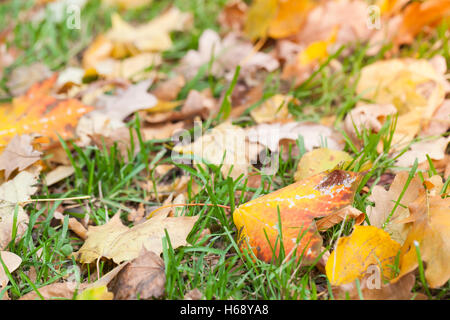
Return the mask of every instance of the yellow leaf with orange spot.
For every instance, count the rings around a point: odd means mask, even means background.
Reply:
[[[269,262],[274,258],[273,253],[278,257],[280,253],[280,230],[285,254],[296,256],[306,264],[310,264],[317,258],[323,240],[318,233],[314,219],[332,215],[352,203],[355,192],[361,177],[358,173],[337,170],[330,172],[323,172],[293,184],[274,192],[250,201],[238,207],[233,214],[234,221],[239,233],[239,242],[242,250],[251,249],[258,259]]]
[[[50,94],[51,90],[55,84],[58,75],[55,75],[41,83],[36,84],[24,95],[13,99],[12,104],[7,105],[0,108],[0,148],[5,147],[12,138],[18,134],[37,134],[50,139],[50,142],[58,141],[58,134],[64,139],[71,138],[80,117],[94,108],[83,104],[79,101],[75,99],[59,100]]]
[[[389,280],[394,276],[393,269],[389,266],[394,265],[396,255],[400,249],[400,244],[390,238],[389,234],[382,230],[372,226],[355,226],[353,232],[350,236],[340,238],[335,249],[329,257],[325,268],[328,279],[332,285],[341,285],[353,282],[354,280],[363,278],[369,266],[374,265],[378,266],[381,270],[382,274],[385,279]]]

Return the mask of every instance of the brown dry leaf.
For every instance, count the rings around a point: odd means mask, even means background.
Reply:
[[[108,95],[103,95],[99,97],[96,103],[96,111],[110,118],[110,119],[123,120],[131,114],[139,110],[145,109],[149,109],[156,105],[157,101],[154,95],[147,92],[147,90],[152,83],[152,79],[149,79],[130,86],[126,89],[121,89],[119,88],[114,96]]]
[[[35,83],[40,82],[52,76],[51,70],[44,64],[39,62],[37,62],[27,66],[21,66],[14,69],[9,77],[7,84],[9,91],[15,96],[19,96],[25,94]]]
[[[235,32],[239,32],[243,30],[247,13],[248,7],[246,3],[241,0],[233,0],[228,2],[219,14],[218,21],[220,25],[222,30],[226,30]]]
[[[408,44],[413,42],[415,36],[425,29],[426,26],[436,27],[442,19],[450,16],[450,2],[447,0],[429,0],[422,2],[413,2],[407,6],[403,13],[403,18],[395,40],[397,44]]]
[[[159,83],[156,88],[152,90],[152,94],[159,100],[167,101],[171,101],[176,100],[179,93],[186,83],[185,79],[182,75],[178,75],[174,77]]]
[[[129,263],[126,267],[119,272],[111,289],[114,294],[115,299],[120,300],[136,300],[137,298],[145,300],[155,298],[159,298],[165,293],[165,282],[166,282],[164,261],[156,254],[154,252],[143,249],[140,255]]]
[[[266,100],[260,105],[250,111],[250,115],[252,116],[256,123],[260,124],[261,123],[273,122],[282,121],[287,121],[292,120],[292,116],[289,112],[288,107],[288,103],[293,99],[292,97],[279,94],[277,94]]]
[[[171,137],[179,130],[183,129],[184,127],[184,122],[179,122],[163,124],[157,124],[150,126],[145,127],[141,129],[144,141],[147,141],[157,139],[167,139]]]
[[[6,267],[9,273],[11,273],[17,269],[20,265],[22,261],[20,257],[13,253],[8,251],[0,251],[0,255],[2,260]],[[4,268],[2,264],[0,264],[0,290],[6,286],[9,282],[9,279]]]
[[[227,79],[231,80],[237,66],[241,65],[240,76],[251,83],[251,78],[254,72],[258,70],[265,70],[269,72],[276,70],[279,66],[278,61],[268,54],[260,52],[256,52],[253,46],[250,42],[240,39],[238,35],[234,33],[229,33],[223,40],[215,31],[207,29],[202,34],[199,40],[198,51],[190,50],[183,58],[180,64],[179,71],[188,79],[192,79],[198,72],[199,68],[209,63],[212,57],[215,57],[211,67],[211,74],[217,77],[225,76]]]
[[[5,174],[5,178],[8,179],[11,173],[13,173],[17,168],[20,172],[25,169],[37,161],[41,159],[42,152],[35,150],[32,145],[33,137],[29,135],[16,135],[9,143],[6,147],[4,151],[0,155],[0,171],[4,170]]]
[[[45,300],[51,300],[70,299],[74,298],[74,293],[75,295],[76,290],[82,290],[88,285],[83,283],[80,284],[76,282],[64,282],[60,283],[53,283],[49,285],[37,289]],[[40,296],[34,291],[32,291],[19,298],[19,300],[41,300]]]
[[[410,231],[401,249],[400,260],[400,273],[394,282],[406,274],[414,270],[418,267],[418,259],[416,245],[420,250],[421,259],[426,263],[425,270],[425,277],[428,284],[431,288],[437,288],[447,283],[450,277],[450,244],[448,240],[450,237],[450,197],[443,198],[439,195],[434,195],[423,193],[414,201],[409,204],[410,216],[403,221],[406,223],[411,223]]]
[[[359,289],[364,300],[410,300],[414,298],[414,300],[427,299],[421,294],[414,295],[411,291],[415,283],[415,275],[411,273],[401,278],[397,283],[387,283],[385,284],[381,283],[379,289],[375,285],[377,280],[371,278],[372,274],[368,274],[361,279]],[[358,292],[358,288],[355,281],[344,285],[332,287],[333,295],[335,299],[341,299],[360,300],[361,298]]]
[[[17,228],[16,235],[16,240],[20,239],[22,235],[26,232],[29,219],[27,215],[20,204],[21,203],[30,200],[30,196],[34,194],[37,190],[37,188],[33,186],[38,183],[36,176],[26,171],[21,171],[15,178],[0,185],[0,249],[6,247],[11,240],[12,231],[14,222],[14,216],[16,205],[18,205],[17,218],[16,224]]]
[[[380,228],[382,228],[389,216],[392,215],[385,227],[385,229],[390,235],[392,239],[402,244],[408,235],[409,225],[402,222],[405,218],[409,216],[409,211],[407,206],[415,200],[420,195],[423,190],[422,184],[420,178],[416,176],[410,182],[399,204],[393,213],[391,213],[403,190],[409,175],[405,170],[396,175],[388,191],[387,191],[381,186],[374,186],[372,193],[368,199],[376,204],[373,206],[367,206],[366,213],[371,225]]]
[[[438,135],[445,133],[450,127],[450,99],[446,99],[436,111],[430,121],[429,126],[422,131],[421,135],[425,136]]]
[[[101,257],[109,258],[118,263],[136,258],[143,248],[154,252],[159,255],[162,251],[162,240],[167,229],[173,249],[182,246],[187,245],[186,238],[195,224],[199,217],[166,217],[162,215],[158,215],[150,219],[143,223],[130,228],[123,225],[120,219],[120,215],[116,214],[106,225],[90,227],[88,231],[88,238],[77,253],[77,259],[83,263],[90,263]]]
[[[450,137],[445,138],[444,137],[430,141],[428,139],[412,144],[409,151],[407,151],[398,158],[395,164],[400,167],[412,167],[416,159],[420,165],[421,164],[427,161],[427,155],[432,159],[430,160],[436,161],[444,159],[446,154],[445,152],[448,144],[450,141]]]
[[[69,177],[74,174],[75,171],[72,165],[69,166],[59,166],[54,169],[46,174],[45,177],[45,181],[47,186],[51,186]]]
[[[344,124],[344,130],[349,136],[353,143],[360,147],[362,142],[359,136],[365,130],[377,133],[381,128],[388,116],[397,114],[397,109],[391,104],[380,105],[370,104],[364,104],[352,109],[346,116]]]
[[[357,86],[357,93],[362,94],[364,98],[372,100],[381,105],[388,104],[393,104],[396,108],[399,115],[393,141],[394,144],[400,142],[406,142],[410,140],[422,129],[427,127],[436,109],[443,103],[448,84],[444,76],[437,71],[428,60],[406,59],[392,59],[379,61],[365,67],[361,71],[361,76]]]
[[[331,128],[323,125],[310,122],[291,122],[283,124],[278,123],[272,124],[261,124],[247,129],[247,135],[250,142],[259,143],[274,151],[278,150],[280,141],[285,139],[295,141],[302,135],[304,140],[305,150],[310,151],[316,147],[321,147],[326,141],[326,146],[331,149],[338,150],[342,150],[345,144],[342,136],[338,132]]]
[[[203,159],[209,163],[218,165],[222,164],[221,171],[225,177],[229,175],[236,180],[240,175],[248,173],[248,168],[253,160],[257,158],[258,154],[261,149],[256,143],[247,143],[246,138],[245,130],[240,127],[224,122],[211,130],[192,143],[187,145],[176,145],[173,150],[178,153],[186,154],[194,156],[194,164],[201,165]]]
[[[73,231],[80,239],[85,240],[87,237],[87,231],[83,224],[79,222],[76,218],[69,218],[68,221],[68,226],[69,230]],[[54,216],[54,218],[60,220],[63,224],[65,217],[62,213],[58,212],[60,211],[55,211]]]
[[[191,290],[184,295],[184,300],[201,300],[203,298],[203,294],[202,293],[198,288],[195,288]]]
[[[324,231],[345,220],[350,219],[355,219],[355,225],[359,225],[363,222],[365,218],[365,214],[359,210],[350,206],[348,206],[341,209],[326,217],[322,218],[316,222],[317,229],[320,231]]]

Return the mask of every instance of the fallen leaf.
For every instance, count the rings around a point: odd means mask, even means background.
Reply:
[[[278,1],[276,0],[254,0],[248,10],[247,17],[245,24],[245,32],[249,38],[253,40],[258,38],[262,38],[266,37],[271,21],[276,17],[277,13]]]
[[[373,274],[368,274],[360,280],[359,289],[364,300],[410,300],[413,298],[416,300],[427,298],[420,293],[415,295],[411,291],[415,284],[415,275],[411,273],[401,278],[397,283],[380,283],[379,288],[376,287],[376,280],[371,278]],[[361,300],[356,282],[352,282],[331,288],[335,299],[340,299]]]
[[[428,127],[421,131],[421,135],[426,136],[439,135],[445,133],[450,127],[450,99],[446,99],[436,111],[431,119]]]
[[[304,145],[306,150],[310,151],[315,147],[321,147],[324,143],[329,149],[340,150],[344,148],[344,141],[342,136],[332,128],[319,124],[308,122],[290,122],[283,124],[278,123],[270,124],[261,124],[247,129],[247,135],[250,142],[257,142],[267,147],[273,151],[278,151],[279,142],[284,139],[295,141],[299,138],[299,135],[303,136]]]
[[[60,282],[56,283],[53,283],[37,289],[45,300],[54,300],[69,299],[73,299],[75,294],[77,290],[82,290],[88,285],[83,283],[71,282]],[[40,296],[34,291],[32,291],[19,298],[19,300],[41,300]]]
[[[414,39],[419,33],[425,29],[424,27],[429,26],[435,27],[443,19],[450,16],[450,4],[448,0],[430,0],[423,2],[414,2],[409,4],[404,11],[403,14],[402,24],[400,26],[395,40],[397,44],[407,44],[412,43]]]
[[[365,67],[361,71],[361,76],[357,86],[357,93],[362,95],[365,99],[369,99],[380,105],[391,104],[395,106],[399,115],[393,141],[393,143],[404,142],[411,140],[421,129],[427,127],[436,109],[443,103],[447,86],[447,82],[442,74],[439,74],[427,60],[418,60],[417,59],[395,59],[378,61]]]
[[[240,32],[244,27],[247,14],[248,8],[247,4],[241,0],[233,0],[228,2],[224,7],[219,14],[218,21],[220,25],[222,30],[227,30],[235,32]]]
[[[274,19],[270,23],[268,30],[268,35],[273,38],[277,39],[286,37],[294,35],[301,29],[307,17],[309,12],[314,6],[314,2],[310,0],[286,0],[282,1],[278,1],[278,7],[277,14]]]
[[[0,171],[4,170],[6,180],[17,168],[20,172],[25,169],[37,161],[41,159],[42,152],[35,150],[32,145],[33,138],[29,135],[16,135],[8,144],[4,150],[0,155]]]
[[[230,33],[222,40],[215,31],[207,29],[201,35],[199,40],[198,51],[190,50],[182,59],[178,70],[188,79],[192,79],[198,72],[201,67],[208,64],[213,57],[212,64],[210,70],[211,74],[217,77],[225,76],[229,81],[233,77],[236,67],[241,65],[240,76],[246,80],[250,79],[253,73],[258,70],[265,70],[269,72],[276,70],[279,65],[278,61],[268,54],[256,51],[250,42],[240,39],[238,35],[234,33]]]
[[[279,94],[277,94],[266,100],[260,105],[250,111],[250,114],[257,124],[263,123],[280,121],[284,121],[292,119],[292,116],[289,112],[288,108],[288,104],[292,99],[292,97],[286,96]]]
[[[392,116],[396,114],[397,110],[394,105],[390,104],[381,105],[369,104],[364,104],[352,109],[346,116],[344,124],[344,129],[354,144],[360,148],[362,145],[362,134],[365,129],[369,133],[373,132],[377,134],[382,127],[388,116]]]
[[[113,293],[109,292],[107,287],[104,284],[103,286],[91,287],[86,289],[79,294],[77,296],[75,300],[113,300],[114,296]]]
[[[409,231],[409,226],[401,222],[410,215],[407,206],[418,197],[423,189],[422,184],[418,176],[413,177],[405,191],[403,196],[399,204],[393,212],[393,210],[405,186],[409,175],[405,170],[396,175],[388,191],[387,191],[381,186],[374,186],[371,194],[367,200],[374,202],[375,206],[366,206],[366,213],[371,225],[381,229],[385,225],[384,230],[389,233],[392,239],[402,244],[405,240]],[[389,217],[389,220],[386,224],[386,222]]]
[[[225,177],[229,175],[235,180],[242,174],[246,175],[252,160],[257,158],[258,153],[260,150],[259,145],[246,142],[246,137],[245,130],[228,122],[224,122],[202,136],[191,144],[176,145],[173,150],[178,153],[195,155],[194,164],[201,164],[201,159],[205,160],[209,163],[218,165],[222,164],[221,171]]]
[[[278,237],[281,232],[286,256],[295,255],[299,260],[302,255],[302,263],[311,264],[318,255],[322,242],[322,238],[318,233],[314,219],[330,215],[352,203],[355,191],[361,177],[358,173],[336,170],[329,173],[321,173],[283,188],[279,190],[250,201],[238,207],[233,214],[233,219],[239,233],[239,243],[242,249],[251,249],[257,258],[269,263],[273,258],[271,246],[278,256],[280,250]],[[274,244],[278,243],[277,249]]]
[[[69,177],[74,174],[75,170],[71,165],[69,166],[59,166],[46,174],[45,177],[45,181],[47,186],[51,186]]]
[[[118,89],[116,95],[113,96],[109,95],[103,95],[99,97],[96,104],[97,108],[96,110],[111,119],[124,120],[129,115],[139,110],[145,109],[149,109],[156,105],[157,100],[154,95],[147,92],[147,90],[152,83],[152,79],[147,79],[149,80],[142,81],[134,85],[129,86],[126,90]]]
[[[179,93],[186,83],[185,78],[181,75],[177,75],[177,76],[164,81],[159,83],[156,88],[152,90],[152,94],[159,100],[168,101],[172,101],[177,99]]]
[[[374,265],[378,266],[381,270],[382,280],[389,280],[393,277],[394,271],[389,266],[394,264],[395,259],[400,249],[400,244],[392,240],[387,232],[372,226],[355,226],[353,232],[350,236],[339,238],[336,246],[329,258],[326,265],[326,274],[332,285],[340,285],[350,283],[357,279],[362,278],[369,266]]]
[[[151,251],[147,251],[143,248],[143,252],[139,256],[133,260],[117,275],[112,289],[115,299],[120,300],[135,300],[137,299],[146,300],[154,298],[159,298],[165,293],[165,282],[166,282],[164,261],[158,255]]]
[[[353,159],[347,152],[325,148],[319,148],[308,152],[303,155],[300,160],[298,164],[296,172],[294,177],[296,181],[302,180],[309,177],[324,171],[334,169],[338,164],[342,163],[351,162]]]
[[[74,99],[64,100],[58,100],[49,94],[56,81],[56,74],[53,77],[33,86],[24,96],[14,98],[12,104],[6,106],[0,109],[0,117],[2,121],[0,124],[0,147],[6,146],[15,135],[35,133],[50,139],[52,141],[58,141],[57,133],[64,139],[71,138],[75,127],[80,117],[84,114],[92,110],[92,107],[85,106],[79,101]]]
[[[184,295],[184,300],[201,300],[203,298],[203,294],[202,293],[198,288],[195,288],[191,290]]]
[[[11,74],[7,83],[8,90],[15,96],[23,95],[35,84],[44,80],[52,76],[51,70],[44,64],[40,62],[37,62],[27,66],[20,66],[12,70]]]
[[[323,231],[327,230],[337,224],[348,219],[355,219],[354,225],[360,225],[365,219],[365,214],[359,210],[351,206],[347,206],[321,219],[316,221],[316,226],[319,231]]]
[[[410,149],[397,158],[396,165],[400,167],[412,167],[415,161],[417,160],[419,164],[427,161],[427,154],[431,160],[441,160],[445,158],[447,145],[450,141],[450,137],[446,138],[442,137],[431,141],[427,139],[413,144],[411,145]]]
[[[107,224],[100,226],[93,226],[88,229],[88,237],[83,245],[77,253],[77,259],[83,263],[90,263],[101,257],[109,258],[118,263],[136,258],[143,248],[154,252],[159,255],[162,251],[162,240],[165,235],[165,229],[169,235],[172,247],[175,248],[182,246],[187,245],[186,238],[199,217],[167,217],[159,215],[154,217],[143,223],[130,228],[123,225],[120,219],[120,215],[116,214]]]
[[[32,174],[26,171],[22,171],[13,179],[6,182],[0,185],[0,249],[5,248],[11,240],[14,222],[15,209],[17,204],[16,231],[16,240],[20,239],[22,235],[26,232],[29,219],[27,215],[20,204],[21,203],[30,200],[30,196],[34,194],[37,190],[37,188],[33,186],[38,183],[36,177]]]
[[[111,6],[117,6],[121,9],[126,9],[124,10],[130,9],[134,9],[147,5],[151,4],[153,0],[102,0],[101,2],[106,5]]]
[[[415,201],[409,204],[410,216],[403,221],[412,223],[409,233],[401,249],[400,258],[400,272],[397,278],[393,280],[394,282],[406,274],[412,271],[418,267],[418,260],[416,244],[420,250],[420,257],[426,263],[425,270],[425,277],[428,284],[431,288],[437,288],[443,286],[450,279],[450,246],[448,240],[450,236],[450,197],[443,198],[439,195],[431,196],[423,192]]]
[[[20,265],[22,261],[20,257],[13,253],[8,251],[0,251],[0,254],[2,261],[6,267],[9,273],[11,273],[15,271]],[[2,264],[0,264],[0,288],[4,288],[9,282],[9,279],[4,268]]]

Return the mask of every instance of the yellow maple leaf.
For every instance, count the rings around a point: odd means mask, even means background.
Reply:
[[[394,264],[395,258],[400,248],[400,244],[392,240],[387,232],[372,226],[355,226],[353,232],[350,236],[340,238],[335,249],[329,257],[325,267],[327,276],[332,285],[340,285],[350,283],[357,279],[362,278],[370,264],[379,266],[385,279],[389,280],[394,276],[392,268],[389,266]]]

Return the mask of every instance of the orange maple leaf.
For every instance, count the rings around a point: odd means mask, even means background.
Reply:
[[[40,83],[33,85],[25,95],[13,99],[12,104],[0,107],[0,148],[5,147],[12,138],[18,134],[38,134],[49,139],[51,143],[57,140],[58,133],[64,140],[72,137],[74,129],[77,124],[80,117],[94,108],[87,106],[75,99],[59,100],[49,94],[57,79],[57,73],[50,78]]]
[[[239,242],[242,249],[251,249],[257,258],[266,262],[271,262],[274,251],[278,257],[280,250],[280,232],[286,256],[296,255],[299,259],[302,255],[302,263],[311,264],[318,255],[323,240],[318,233],[314,219],[332,215],[347,206],[351,205],[357,187],[362,176],[358,173],[339,170],[335,170],[331,172],[323,172],[305,179],[274,192],[248,202],[238,207],[233,214],[233,218],[239,232]],[[278,226],[281,221],[281,228]]]

